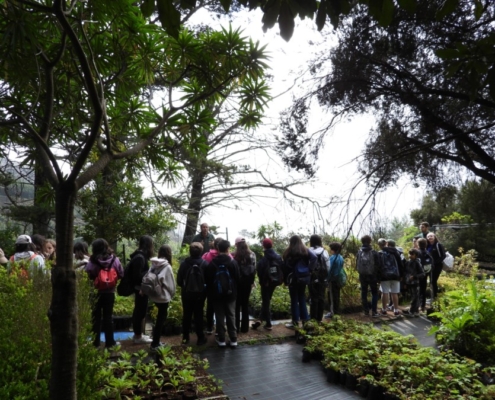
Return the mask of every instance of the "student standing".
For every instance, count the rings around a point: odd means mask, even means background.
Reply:
[[[92,316],[93,331],[94,337],[93,344],[96,348],[100,346],[101,326],[103,316],[103,328],[105,336],[105,347],[110,348],[121,343],[116,342],[114,337],[112,317],[115,298],[115,291],[117,280],[122,278],[124,274],[120,261],[113,253],[106,240],[99,238],[92,243],[92,254],[89,261],[86,266],[85,269],[90,279],[94,281],[97,292],[93,307]],[[100,274],[102,269],[109,271],[108,276],[114,278],[108,280],[107,284],[97,282],[101,275]],[[114,274],[111,270],[115,270]]]
[[[419,317],[420,296],[419,291],[419,281],[425,274],[423,268],[419,259],[420,255],[420,251],[416,249],[411,249],[409,252],[409,261],[406,262],[405,271],[405,281],[410,295],[411,301],[410,309],[402,311],[406,314],[411,315],[415,317]]]
[[[330,300],[330,316],[340,313],[340,292],[341,288],[340,284],[339,279],[341,272],[344,267],[344,260],[340,253],[342,248],[341,244],[337,242],[333,242],[329,244],[331,256],[330,254],[329,264],[328,281]]]

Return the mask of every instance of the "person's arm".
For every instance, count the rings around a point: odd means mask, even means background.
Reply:
[[[116,257],[116,258],[113,265],[117,272],[118,279],[122,279],[124,275],[124,271],[121,263],[119,259],[119,258]]]

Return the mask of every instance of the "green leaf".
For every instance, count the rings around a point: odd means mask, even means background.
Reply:
[[[460,0],[444,0],[443,6],[439,9],[436,15],[437,20],[441,20],[442,19],[448,15],[454,12],[458,5],[459,1]]]
[[[173,0],[157,0],[159,19],[163,27],[169,35],[175,38],[179,37],[180,21],[180,12],[174,7]]]
[[[448,60],[449,59],[455,59],[459,57],[459,51],[456,49],[439,49],[435,51],[436,55],[441,58],[444,59]]]
[[[149,18],[152,14],[154,12],[155,6],[155,0],[144,0],[141,5],[141,11],[143,15],[145,18]]]
[[[273,27],[277,21],[279,17],[281,4],[281,0],[273,0],[269,1],[263,10],[264,13],[262,18],[263,26],[264,31]]]
[[[416,0],[398,0],[398,3],[400,7],[404,9],[408,12],[410,13],[414,13],[416,10],[417,3]]]
[[[381,26],[385,27],[389,26],[393,18],[394,12],[394,5],[393,0],[383,0],[382,8],[380,17],[379,22]]]
[[[279,21],[278,19],[281,37],[288,42],[292,36],[294,29],[295,24],[294,20],[295,16],[294,16],[290,7],[287,3],[283,3],[280,10]]]
[[[196,0],[181,0],[180,5],[181,8],[186,9],[191,9],[195,7],[196,5]]]
[[[316,17],[316,22],[318,31],[322,30],[325,24],[327,15],[326,7],[326,3],[327,4],[325,0],[322,0],[319,5]]]
[[[484,9],[483,5],[480,0],[475,0],[475,16],[476,20],[479,20],[481,17],[483,13],[483,9]]]

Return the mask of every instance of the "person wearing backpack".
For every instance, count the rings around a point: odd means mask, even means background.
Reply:
[[[256,254],[250,250],[244,238],[238,237],[235,241],[236,250],[232,255],[239,266],[240,276],[239,282],[237,288],[236,311],[235,310],[237,332],[245,333],[249,331],[249,299],[253,285],[254,285],[256,269]]]
[[[237,289],[240,274],[238,265],[236,261],[232,259],[229,253],[230,243],[223,239],[218,245],[218,256],[213,259],[206,267],[205,272],[205,277],[207,288],[208,300],[212,300],[214,309],[216,322],[216,332],[218,336],[216,340],[219,347],[223,348],[226,347],[226,334],[225,321],[227,326],[227,330],[230,340],[230,346],[234,349],[237,345],[237,331],[235,323],[235,310],[237,294]]]
[[[356,257],[356,266],[359,276],[361,291],[361,297],[364,315],[369,316],[370,314],[370,309],[368,299],[368,287],[371,292],[371,316],[375,318],[380,316],[377,311],[378,293],[378,288],[377,288],[379,280],[378,275],[379,274],[380,260],[377,252],[371,248],[372,238],[368,235],[364,235],[361,239],[362,246],[359,250]]]
[[[310,318],[320,322],[322,321],[324,312],[325,295],[328,284],[329,262],[329,254],[322,246],[322,240],[321,236],[315,234],[310,237],[310,250],[313,251],[317,258],[314,269],[311,274],[311,278],[309,287],[310,301]]]
[[[433,261],[432,269],[430,277],[430,284],[432,291],[432,299],[436,299],[438,292],[438,280],[441,273],[443,269],[443,261],[446,257],[446,251],[444,246],[438,240],[437,236],[434,233],[430,232],[427,235],[427,250],[432,257]]]
[[[330,317],[340,312],[340,291],[342,286],[341,278],[341,274],[346,272],[342,271],[344,267],[344,260],[340,253],[342,248],[341,244],[337,242],[333,242],[329,244],[331,254],[329,261],[328,282],[330,302]]]
[[[131,277],[132,286],[134,287],[134,306],[132,318],[133,332],[133,342],[136,344],[147,344],[152,342],[151,338],[143,333],[143,322],[146,315],[148,304],[148,296],[141,293],[141,285],[142,279],[149,269],[149,261],[154,255],[154,248],[153,239],[147,235],[142,235],[139,240],[139,248],[131,254],[130,261],[126,267],[126,274],[129,273]]]
[[[289,291],[291,302],[291,308],[292,322],[285,325],[290,329],[294,329],[298,327],[300,320],[304,324],[309,318],[306,302],[306,289],[310,282],[311,273],[315,267],[317,258],[314,252],[306,247],[299,236],[295,235],[290,238],[288,247],[283,254],[284,265],[287,272],[286,279],[286,283],[289,287]]]
[[[150,350],[155,351],[164,345],[160,340],[162,328],[166,320],[168,312],[168,306],[176,291],[176,285],[171,265],[172,263],[172,251],[170,246],[166,245],[162,245],[158,251],[158,256],[150,259],[151,263],[151,267],[142,280],[140,294],[147,296],[153,302],[157,308],[158,312],[153,329],[152,341],[150,345]]]
[[[251,323],[251,328],[256,330],[265,321],[264,330],[272,330],[271,313],[271,300],[276,287],[282,284],[284,280],[283,271],[283,262],[282,258],[273,248],[273,242],[269,237],[262,240],[262,244],[264,255],[257,264],[256,270],[260,286],[262,304],[261,305],[260,319],[252,324]]]
[[[188,344],[190,339],[191,321],[194,320],[194,324],[197,340],[196,345],[201,346],[208,343],[203,328],[204,306],[206,298],[205,273],[205,268],[208,263],[201,258],[203,251],[203,247],[201,243],[197,242],[192,242],[189,248],[189,252],[190,256],[183,261],[180,265],[177,276],[177,283],[181,288],[181,297],[183,309],[182,326],[182,344]]]
[[[7,271],[12,272],[18,264],[24,271],[23,274],[27,276],[38,269],[46,273],[50,272],[45,267],[44,259],[40,254],[35,253],[33,244],[29,235],[21,235],[17,237],[15,244],[15,254],[11,256],[7,264]]]
[[[409,252],[409,261],[406,262],[405,271],[405,275],[404,280],[407,286],[410,295],[411,301],[410,308],[403,311],[404,314],[409,315],[415,317],[419,317],[420,296],[419,291],[419,280],[426,275],[420,260],[420,251],[416,249],[411,249]]]
[[[387,315],[387,308],[389,303],[389,299],[391,296],[393,307],[393,312],[395,317],[400,317],[399,304],[400,283],[401,279],[404,275],[404,266],[403,261],[399,252],[395,247],[395,242],[391,240],[386,240],[381,237],[378,241],[378,245],[380,249],[379,255],[381,260],[379,276],[380,278],[380,289],[382,293],[382,308],[380,312],[381,315]]]
[[[209,299],[207,295],[206,304],[206,335],[212,335],[214,328],[214,315],[213,300]],[[218,244],[225,239],[218,237],[213,241],[213,248],[206,252],[203,248],[202,259],[209,263],[219,254],[218,249]],[[232,255],[229,254],[230,257],[233,258]]]
[[[89,279],[93,281],[97,292],[93,305],[92,316],[92,330],[94,335],[93,345],[99,348],[103,316],[103,328],[105,336],[105,347],[108,348],[121,344],[115,341],[114,337],[112,317],[115,298],[115,291],[118,279],[122,279],[124,272],[120,260],[114,255],[112,250],[105,239],[99,238],[92,243],[92,254],[89,261],[85,267]]]
[[[423,238],[417,239],[417,243],[420,251],[419,259],[425,272],[424,276],[419,279],[419,288],[420,304],[420,308],[421,312],[426,312],[426,293],[428,276],[430,276],[430,283],[431,281],[431,274],[433,263],[433,259],[430,253],[426,250],[427,246],[427,240]]]

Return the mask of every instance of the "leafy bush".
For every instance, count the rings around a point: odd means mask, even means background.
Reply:
[[[47,315],[51,299],[51,286],[50,277],[40,272],[34,275],[27,281],[20,279],[15,275],[9,275],[2,267],[0,269],[0,336],[10,339],[1,341],[0,346],[3,362],[2,372],[0,376],[0,398],[5,399],[21,398],[26,399],[48,399],[48,386],[51,364],[51,338],[49,321]],[[78,304],[79,338],[77,389],[80,398],[89,399],[97,399],[95,388],[98,384],[102,362],[98,352],[91,344],[90,336],[91,306],[88,300],[91,287],[88,283],[85,274],[81,274],[78,278]]]
[[[473,358],[479,362],[494,364],[495,360],[495,318],[495,294],[493,287],[484,288],[485,282],[470,279],[462,289],[449,291],[438,299],[440,310],[432,315],[439,318],[441,322],[439,326],[434,326],[429,333],[436,333],[438,342],[462,355]]]

